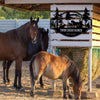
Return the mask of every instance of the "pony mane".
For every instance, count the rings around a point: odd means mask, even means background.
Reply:
[[[71,63],[69,64],[70,68],[69,66],[70,75],[73,79],[76,84],[78,84],[81,80],[80,72],[79,69],[71,59],[69,59],[69,57],[65,55],[63,56],[67,59],[67,63]]]

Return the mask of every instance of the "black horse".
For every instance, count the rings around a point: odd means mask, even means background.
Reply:
[[[47,32],[44,28],[39,28],[38,31],[37,39],[37,43],[36,44],[32,44],[32,42],[29,43],[29,47],[28,49],[27,56],[22,60],[25,61],[29,61],[33,55],[41,51],[47,51],[49,38],[48,35],[49,30],[47,28]],[[14,60],[10,60],[8,61],[4,61],[3,64],[3,79],[4,83],[9,82],[10,82],[9,77],[9,69],[13,61]],[[42,76],[40,79],[40,83],[41,87],[43,87]]]

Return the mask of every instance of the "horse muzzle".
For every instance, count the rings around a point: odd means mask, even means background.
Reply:
[[[37,40],[32,39],[32,44],[36,44]]]
[[[32,38],[32,44],[36,44],[37,40],[36,36],[33,40]]]

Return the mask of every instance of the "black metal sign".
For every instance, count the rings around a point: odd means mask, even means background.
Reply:
[[[88,11],[86,7],[85,10],[82,12],[76,11],[72,11],[62,12],[64,13],[59,12],[58,8],[56,8],[55,14],[54,14],[52,19],[51,17],[50,24],[51,29],[54,29],[56,33],[60,33],[64,35],[69,36],[71,37],[76,36],[82,33],[86,33],[88,30],[92,29],[92,21],[90,17],[90,14],[89,9]]]

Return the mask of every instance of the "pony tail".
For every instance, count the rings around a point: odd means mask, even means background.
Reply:
[[[30,70],[31,78],[34,79],[34,76],[33,69],[32,65],[36,57],[37,56],[33,56],[31,60],[30,65],[29,64]]]
[[[33,63],[36,57],[35,55],[31,58],[30,67],[32,67],[32,63]]]

